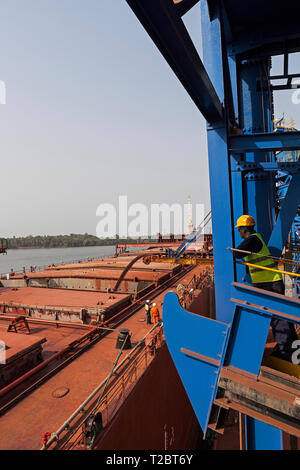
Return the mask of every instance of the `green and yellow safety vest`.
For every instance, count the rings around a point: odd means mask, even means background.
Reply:
[[[245,261],[253,264],[270,268],[278,269],[277,263],[271,258],[268,257],[271,256],[269,249],[263,240],[260,234],[254,233],[253,235],[257,236],[263,245],[261,250],[257,253],[245,256]],[[277,281],[282,279],[282,274],[258,268],[250,267],[249,265],[249,270],[251,278],[253,284],[257,283],[272,282]]]

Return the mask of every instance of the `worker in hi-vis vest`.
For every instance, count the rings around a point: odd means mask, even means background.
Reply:
[[[239,245],[237,249],[243,251],[251,252],[252,254],[246,255],[235,250],[234,257],[238,259],[244,258],[247,263],[254,264],[258,266],[277,269],[277,264],[271,256],[270,251],[259,233],[256,233],[254,228],[256,223],[253,217],[248,215],[242,215],[237,221],[236,228],[238,228],[239,234],[243,238],[243,242]],[[291,357],[293,352],[292,345],[293,341],[298,339],[295,328],[293,324],[285,320],[277,318],[272,318],[271,325],[274,338],[277,344],[272,355],[291,362]],[[284,295],[285,293],[285,288],[282,277],[280,273],[249,266],[249,272],[253,286],[262,289]]]
[[[150,300],[146,300],[145,307],[146,316],[146,320],[147,324],[152,324],[151,319],[151,313],[150,315],[151,309]]]

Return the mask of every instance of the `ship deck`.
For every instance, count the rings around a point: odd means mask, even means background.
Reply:
[[[110,372],[118,353],[115,347],[118,331],[112,332],[67,366],[12,408],[0,417],[0,449],[27,450],[40,449],[42,436],[46,431],[55,432],[62,424],[87,397],[106,377]],[[131,341],[133,345],[143,338],[152,325],[146,325],[144,311],[142,307],[133,317],[123,323],[122,327],[129,328],[132,333]],[[70,390],[68,394],[61,398],[53,398],[53,392],[62,387],[66,387]],[[125,358],[126,351],[122,354]]]
[[[22,449],[26,450],[35,449],[40,449],[42,436],[46,431],[55,432],[63,423],[87,397],[109,374],[119,352],[115,347],[117,338],[120,328],[128,328],[131,333],[132,346],[138,343],[153,326],[146,324],[144,305],[139,308],[133,315],[118,326],[117,330],[111,332],[102,338],[78,357],[56,373],[0,416],[0,449]],[[71,342],[85,335],[88,331],[87,327],[70,326],[57,328],[48,324],[36,324],[29,322],[32,334],[46,338],[48,342],[44,344],[45,357],[49,357],[65,347]],[[192,280],[194,275],[199,275],[203,268],[198,266],[187,272],[170,288],[157,295],[149,293],[151,301],[155,300],[161,312],[163,300],[166,291],[172,290],[176,292],[176,287],[179,283],[187,285]],[[99,293],[71,291],[70,296],[78,295],[78,303],[83,299],[82,294],[87,294],[90,298],[90,303],[99,298]],[[54,391],[65,387],[70,391],[64,396],[57,399],[54,395]],[[34,296],[44,289],[34,288]],[[0,327],[4,327],[5,318],[1,320]],[[49,301],[51,301],[51,289],[48,289]],[[128,354],[123,351],[121,360]],[[6,296],[13,293],[6,289]],[[17,295],[20,290],[13,291]]]
[[[106,309],[116,305],[129,299],[130,295],[121,293],[87,292],[78,290],[58,289],[39,288],[29,287],[20,287],[18,288],[0,288],[0,305],[4,304],[9,305],[19,305],[44,306],[59,308],[74,308],[78,309],[89,308],[95,308],[99,307]]]
[[[54,269],[15,275],[10,279],[24,279],[25,276],[29,279],[40,279],[63,278],[80,278],[103,279],[107,279],[118,280],[122,272],[122,268],[118,270],[112,269],[90,268],[92,269]],[[124,280],[129,281],[141,281],[152,282],[154,271],[138,271],[133,269],[124,275]],[[155,272],[156,278],[160,280],[164,278],[169,273],[157,271],[159,272]]]
[[[48,267],[47,271],[57,270],[86,269],[104,269],[119,270],[125,268],[136,256],[125,256],[127,257],[113,258],[105,258],[98,260],[94,260],[86,262],[79,263],[75,263],[52,266]],[[152,262],[147,266],[143,261],[139,260],[134,264],[133,271],[147,271],[170,272],[172,273],[178,270],[179,266],[174,264],[168,263],[162,263]]]

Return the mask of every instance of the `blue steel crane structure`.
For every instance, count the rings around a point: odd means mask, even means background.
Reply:
[[[273,90],[282,90],[300,87],[293,82],[300,74],[289,74],[289,54],[300,51],[299,1],[267,0],[126,0],[206,120],[207,124],[214,258],[216,313],[216,320],[187,312],[180,305],[176,294],[168,292],[164,301],[163,320],[167,345],[205,436],[208,428],[218,431],[222,416],[229,408],[238,411],[245,421],[245,448],[250,449],[282,449],[284,432],[300,438],[300,417],[299,406],[293,402],[292,386],[287,377],[282,378],[279,385],[275,376],[262,374],[262,360],[272,315],[300,324],[300,301],[253,287],[245,282],[245,266],[236,264],[228,247],[234,247],[238,243],[234,229],[235,221],[242,213],[250,213],[257,220],[257,230],[267,242],[273,256],[280,256],[284,247],[300,202],[300,162],[277,161],[278,152],[300,150],[300,132],[273,132]],[[203,44],[203,60],[199,55],[181,17],[193,7],[201,9],[201,17]],[[287,190],[278,210],[276,202],[276,176],[279,170],[286,172],[289,178]],[[285,56],[282,75],[271,76],[271,57],[277,55]],[[277,85],[279,79],[284,80],[285,84]]]
[[[288,247],[290,251],[294,263],[293,272],[300,273],[300,218],[300,206],[298,206],[298,210],[292,224],[289,243]],[[285,198],[292,178],[291,174],[287,171],[278,170],[276,177],[277,183],[277,196],[278,208],[280,209]],[[279,152],[276,156],[276,162],[299,162],[300,151],[286,151],[284,152]],[[293,127],[289,127],[285,125],[275,124],[275,132],[293,132],[297,130]],[[300,298],[300,280],[297,276],[294,280],[294,293],[296,297]]]
[[[293,222],[292,226],[290,242],[290,245],[293,257],[294,264],[293,272],[300,274],[300,206],[297,213],[297,214]],[[294,293],[297,298],[300,298],[300,281],[297,277],[294,281]]]

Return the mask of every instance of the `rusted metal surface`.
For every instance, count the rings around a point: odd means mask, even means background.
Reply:
[[[11,289],[0,289],[0,304],[3,303],[13,303],[32,305],[39,305],[53,307],[57,307],[74,308],[79,310],[83,308],[96,307],[100,305],[104,307],[110,307],[122,300],[128,299],[128,295],[118,293],[114,294],[99,292],[95,293],[91,292],[48,289],[38,289],[28,287],[30,288],[19,288],[15,290]]]
[[[93,329],[80,338],[68,344],[68,346],[58,352],[32,369],[28,372],[22,375],[16,380],[0,390],[0,398],[4,397],[6,394],[15,388],[20,384],[25,381],[44,368],[47,367],[50,362],[52,362],[58,358],[62,358],[65,354],[75,349],[79,345],[87,341],[91,341],[96,335],[97,331]],[[19,335],[14,341],[16,342],[19,337],[20,348],[26,342],[24,338],[28,338],[29,337],[23,335]],[[19,357],[23,355],[27,351],[22,349],[18,354]],[[45,338],[40,340],[39,344],[41,344],[47,340]],[[37,342],[37,337],[30,336],[29,338],[34,338]],[[1,338],[4,336],[1,334]],[[10,338],[9,341],[13,341]],[[15,365],[18,367],[18,364]]]
[[[152,362],[133,389],[115,417],[104,427],[95,444],[96,450],[112,450],[116,449],[125,450],[133,449],[143,450],[154,449],[170,451],[179,449],[183,450],[204,449],[208,447],[202,439],[201,430],[187,396],[165,344],[154,357]]]
[[[10,332],[18,333],[18,332],[30,334],[30,328],[26,319],[24,316],[15,316],[17,317],[13,318],[8,326],[8,327],[7,331]]]
[[[143,304],[148,299],[155,299],[167,290],[167,289],[172,287],[177,284],[179,280],[186,276],[186,275],[190,269],[189,269],[182,273],[182,272],[178,273],[171,278],[166,280],[164,283],[156,287],[151,289],[150,292],[146,288],[139,297],[137,305]],[[126,316],[126,309],[118,313],[114,316],[108,320],[104,322],[104,325],[110,324],[116,320],[120,317],[124,317],[124,312]]]
[[[288,387],[283,381],[276,381],[276,373],[273,373],[272,380],[262,376],[255,376],[231,367],[224,367],[221,371],[218,385],[219,387],[219,393],[215,404],[219,406],[223,405],[277,427],[284,431],[294,435],[300,437],[300,407],[297,403],[300,393],[298,387],[292,387],[293,381],[289,381]],[[278,375],[282,379],[282,373]]]
[[[61,270],[48,270],[18,275],[13,278],[8,280],[2,279],[1,282],[3,287],[25,287],[23,286],[67,289],[80,290],[101,291],[105,292],[112,291],[123,269],[91,269],[75,270],[71,269]],[[127,293],[134,293],[143,289],[154,282],[162,283],[165,280],[171,277],[171,272],[165,271],[161,272],[152,270],[148,271],[141,271],[130,270],[124,277],[119,287],[118,292]]]
[[[289,389],[294,391],[296,390],[300,392],[300,380],[297,378],[282,372],[270,368],[266,366],[262,366],[260,372],[259,378],[261,382],[271,383],[276,386],[280,388]],[[274,345],[272,348],[273,349],[275,345],[277,343],[273,343]]]
[[[144,257],[144,255],[142,254],[138,254],[131,260],[123,270],[118,279],[113,289],[114,293],[118,288],[120,284],[132,267],[138,260]],[[158,254],[154,252],[154,256],[156,254]]]
[[[263,380],[261,380],[253,374],[245,373],[245,371],[240,371],[231,367],[224,367],[221,372],[220,377],[220,385],[223,389],[223,385],[226,381],[231,384],[232,390],[236,387],[241,387],[245,386],[252,390],[255,390],[256,393],[268,394],[267,401],[270,397],[270,401],[274,399],[283,400],[287,403],[293,404],[297,395],[294,390],[293,394],[283,386],[279,388],[279,387],[268,384]],[[249,391],[249,395],[253,392]],[[300,407],[299,412],[300,414]]]
[[[119,332],[112,332],[74,361],[43,384],[0,418],[0,449],[40,449],[41,435],[47,431],[55,431],[73,412],[106,376],[109,372],[116,355],[115,344]],[[143,337],[148,330],[146,323],[140,321],[141,313],[144,320],[144,310],[121,325],[130,329],[133,333],[132,338],[133,344]],[[62,386],[67,386],[71,392],[57,402],[52,396],[52,391]],[[30,422],[30,434],[28,428],[23,426],[24,422]],[[50,409],[55,409],[55,413],[51,413]]]
[[[16,360],[16,359],[24,354],[33,347],[40,344],[44,343],[47,339],[34,335],[27,335],[11,333],[0,331],[0,340],[3,341],[7,348],[5,352],[5,360],[7,364]]]
[[[50,321],[52,320],[35,319],[30,317],[26,317],[26,321],[30,326],[30,328],[32,328],[32,324],[39,325],[44,326],[42,325],[48,326],[50,325],[58,327],[67,327],[67,329],[82,329],[82,330],[86,329],[90,329],[91,326],[88,324],[79,323],[71,322],[63,322],[55,320]],[[0,315],[0,328],[2,328],[2,324],[4,324],[14,319],[16,317],[12,314],[13,315],[4,314],[6,315]]]
[[[93,347],[89,347],[84,350],[84,354],[80,350],[74,354],[74,349],[68,351],[68,346],[60,348],[60,352],[55,358],[55,353],[51,353],[53,358],[44,369],[46,374],[40,369],[29,375],[29,383],[27,376],[23,377],[25,388],[20,391],[21,384],[17,384],[17,398],[16,402],[13,395],[14,387],[10,392],[10,401],[2,408],[6,414],[0,418],[0,448],[5,449],[15,448],[22,449],[32,449],[40,447],[41,436],[48,430],[52,431],[58,428],[64,420],[88,394],[95,384],[99,382],[108,372],[116,353],[115,348],[115,340],[118,333],[107,330],[100,342],[94,337]],[[120,325],[129,328],[132,333],[133,346],[150,328],[146,325],[143,298],[134,305],[124,308],[110,319],[105,322],[107,326],[112,325]],[[189,282],[193,279],[192,271],[198,272],[197,268],[185,270],[177,274],[172,278],[166,276],[161,284],[154,289],[149,293],[145,288],[142,295],[155,299],[160,309],[166,289],[175,283],[174,290],[179,282]],[[69,389],[68,393],[63,394],[58,400],[54,392],[60,389]],[[30,423],[30,435],[21,427],[24,422]],[[43,289],[33,289],[35,295]],[[54,365],[53,370],[48,370],[50,363]],[[51,409],[55,409],[55,414],[48,414]],[[77,302],[82,306],[82,297]],[[47,328],[44,324],[40,323],[40,327]],[[34,324],[32,318],[29,325]],[[95,293],[88,292],[88,296]],[[48,294],[51,289],[46,289]],[[35,419],[38,414],[40,419]],[[38,380],[34,382],[36,375]],[[55,298],[56,304],[59,299]]]
[[[36,318],[51,320],[53,321],[90,323],[93,320],[100,319],[101,314],[105,314],[106,317],[111,316],[117,311],[129,304],[132,298],[129,295],[117,293],[87,292],[57,289],[24,287],[22,288],[0,289],[0,313],[7,314],[24,315]]]
[[[52,271],[52,270],[79,269],[89,269],[98,268],[105,269],[118,270],[123,268],[127,266],[130,261],[135,257],[132,256],[126,256],[128,257],[109,258],[105,258],[82,263],[67,264],[63,265],[50,266],[46,269]],[[172,272],[177,271],[180,267],[170,263],[159,263],[153,262],[147,266],[141,261],[137,261],[135,264],[134,269],[138,271],[142,270],[147,272],[151,271]]]
[[[38,336],[45,337],[47,341],[43,345],[43,353],[44,357],[49,357],[54,354],[59,350],[62,349],[72,342],[80,338],[85,335],[87,331],[91,331],[91,327],[78,324],[65,324],[40,320],[33,320],[28,317],[28,323],[30,324],[31,336]],[[0,315],[0,332],[7,330],[7,326],[13,317]]]
[[[149,242],[129,243],[119,243],[116,246],[117,249],[122,249],[140,247],[160,248],[162,247],[167,248],[171,247],[172,248],[178,247],[181,243],[183,239],[182,240],[175,242],[171,242],[168,240],[163,240],[160,242],[151,243]]]
[[[157,325],[152,328],[147,334],[125,357],[108,376],[77,409],[60,428],[56,431],[42,450],[51,448],[62,450],[68,450],[76,448],[83,445],[88,449],[86,438],[82,429],[91,416],[100,412],[105,415],[105,420],[104,425],[107,426],[117,412],[122,403],[123,403],[137,381],[150,364],[156,351],[160,348],[164,341],[163,336],[162,327]],[[147,340],[150,334],[155,342],[155,351],[150,352]],[[105,395],[101,392],[105,389]],[[85,411],[84,415],[81,410]]]
[[[0,363],[0,398],[3,390],[5,394],[8,384],[22,375],[37,364],[42,361],[42,345],[47,339],[39,336],[10,333],[0,331],[0,340],[5,347],[5,351],[1,355],[1,359],[4,363]]]
[[[17,381],[10,383],[1,400],[0,409],[0,415],[4,414],[8,410],[16,405],[20,401],[24,399],[28,395],[77,358],[84,352],[98,342],[97,336],[90,336],[86,335],[77,342],[70,343],[67,348],[61,350],[40,364],[39,366],[20,377]],[[43,372],[46,367],[46,373]]]
[[[253,409],[246,405],[240,404],[238,402],[225,398],[221,398],[216,401],[220,406],[226,406],[230,405],[230,408],[238,412],[246,415],[255,419],[265,422],[265,423],[275,427],[279,427],[283,431],[287,433],[295,436],[299,438],[300,436],[300,430],[289,424],[282,422],[279,423],[278,419],[276,419],[271,416],[265,415]]]
[[[16,275],[13,279],[24,279],[24,276],[29,279],[56,278],[87,278],[108,279],[117,280],[120,274],[114,269],[110,270],[108,269],[94,268],[92,269],[76,269],[78,270],[69,269],[59,270],[61,269],[46,270],[42,271]],[[125,280],[131,280],[152,281],[153,277],[153,272],[152,270],[144,272],[132,270],[125,276]],[[164,273],[159,273],[159,277],[163,278],[167,275]],[[121,267],[119,271],[123,271]]]
[[[96,341],[92,348],[86,349],[84,353],[77,357],[75,361],[71,359],[63,370],[59,370],[53,375],[48,378],[47,383],[42,381],[37,389],[30,388],[30,394],[23,398],[21,402],[8,410],[0,419],[0,449],[35,449],[40,448],[41,436],[48,430],[52,431],[58,428],[95,387],[108,373],[116,354],[115,343],[118,332],[113,332],[109,334],[106,331],[106,336],[102,337],[100,342]],[[149,328],[146,324],[145,318],[144,305],[136,303],[134,312],[130,311],[129,307],[125,308],[123,313],[112,318],[113,324],[128,328],[132,333],[131,339],[134,344],[145,335]],[[160,309],[165,292],[168,286],[175,282],[180,282],[182,277],[189,276],[190,272],[186,271],[177,275],[172,279],[167,279],[165,284],[157,287],[151,294],[151,299],[155,298]],[[53,402],[52,392],[60,387],[68,387],[71,391],[60,399]],[[30,434],[23,426],[23,422],[30,422]],[[48,413],[55,405],[55,414]],[[130,317],[124,321],[125,316]]]

